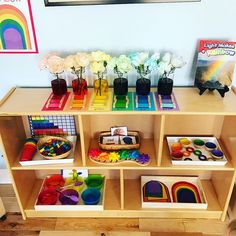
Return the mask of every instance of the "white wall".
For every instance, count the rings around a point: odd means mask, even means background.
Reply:
[[[51,51],[57,51],[65,53],[70,53],[79,51],[104,50],[114,55],[124,52],[147,50],[151,52],[162,50],[169,50],[177,53],[183,56],[188,63],[185,67],[176,71],[175,78],[175,85],[192,85],[194,80],[194,68],[196,57],[197,40],[202,39],[215,39],[236,40],[236,33],[235,28],[236,16],[235,12],[236,6],[236,0],[203,0],[199,3],[144,4],[118,5],[87,6],[67,7],[44,7],[44,0],[31,0],[39,50],[39,54],[34,55],[0,55],[0,97],[12,86],[50,86],[49,73],[44,71],[39,71],[38,66],[38,62],[41,57]]]

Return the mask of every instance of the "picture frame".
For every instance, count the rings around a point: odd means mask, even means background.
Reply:
[[[45,6],[49,7],[52,6],[67,6],[86,5],[99,5],[118,4],[129,4],[148,3],[167,3],[186,2],[199,2],[202,0],[44,0],[45,4]]]
[[[128,128],[126,127],[116,126],[118,127],[111,127],[111,136],[127,136],[128,132]]]
[[[0,1],[0,14],[1,18],[0,25],[0,54],[23,54],[38,53],[38,49],[35,30],[34,25],[32,10],[30,0],[22,0],[20,1],[8,1],[7,2]]]

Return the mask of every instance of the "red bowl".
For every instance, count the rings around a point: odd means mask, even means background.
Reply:
[[[46,178],[45,182],[45,186],[48,188],[52,189],[56,189],[64,186],[65,182],[64,178],[60,175],[53,175],[51,176],[47,178]]]
[[[43,191],[39,194],[38,199],[37,205],[55,205],[57,201],[58,197],[58,193],[54,190],[50,189],[47,189]]]

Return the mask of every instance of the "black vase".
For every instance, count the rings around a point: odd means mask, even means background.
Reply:
[[[67,93],[67,85],[65,80],[63,79],[55,79],[51,81],[52,90],[55,95],[63,95]]]
[[[173,86],[173,80],[169,78],[160,78],[158,82],[158,94],[161,95],[170,95],[172,94]]]
[[[151,83],[149,79],[143,78],[141,78],[137,80],[136,83],[136,94],[139,95],[148,95],[150,92]]]
[[[122,96],[127,95],[128,91],[128,80],[125,78],[116,78],[113,83],[114,89],[114,94],[117,96]]]

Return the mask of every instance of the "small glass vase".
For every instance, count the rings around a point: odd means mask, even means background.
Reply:
[[[145,96],[149,95],[151,88],[151,83],[149,79],[142,77],[144,78],[139,78],[136,82],[136,94],[139,95],[145,95]]]
[[[85,79],[81,78],[77,78],[77,79],[72,80],[72,84],[73,92],[75,95],[81,95],[83,96],[87,94],[87,81]]]
[[[51,81],[52,90],[53,94],[61,96],[62,95],[66,94],[67,92],[67,85],[65,79],[62,79],[57,76],[57,78]]]
[[[128,92],[128,80],[125,78],[116,78],[113,83],[114,89],[114,94],[117,96],[126,96]]]
[[[159,91],[157,91],[159,95],[170,95],[172,94],[173,86],[173,79],[165,77],[164,78],[160,78],[158,82],[158,85],[157,90]]]
[[[107,93],[108,91],[108,81],[102,77],[98,76],[100,77],[94,81],[94,93],[99,96],[101,96]]]

